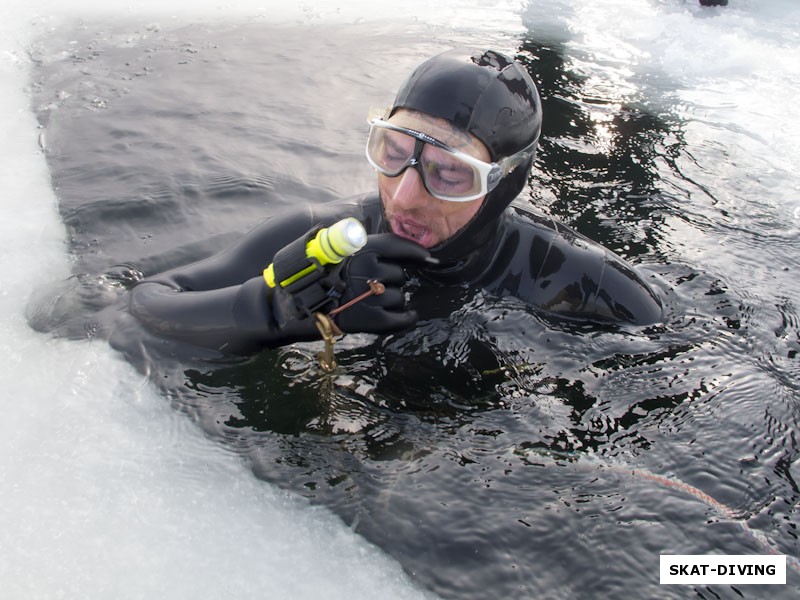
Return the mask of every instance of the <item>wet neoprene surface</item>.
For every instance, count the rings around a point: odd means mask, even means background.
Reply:
[[[272,347],[314,337],[315,328],[310,319],[299,331],[294,323],[290,330],[280,327],[272,309],[273,299],[261,277],[261,272],[279,250],[315,225],[327,225],[346,217],[355,217],[366,224],[371,235],[385,231],[378,196],[370,195],[355,201],[325,206],[313,211],[309,208],[286,211],[266,221],[233,247],[210,259],[143,280],[131,292],[130,309],[147,327],[159,334],[215,349],[237,352],[252,352],[261,347]],[[467,274],[490,294],[514,296],[537,308],[564,316],[646,325],[656,322],[661,316],[660,300],[630,266],[607,250],[552,219],[521,210],[502,220],[496,235],[481,254],[473,255],[477,265],[463,264],[458,271],[448,270],[446,280],[461,283]],[[423,286],[442,286],[436,267],[414,267]],[[416,302],[412,293],[409,301],[424,316],[427,307]],[[369,331],[369,324],[363,324],[357,331]]]

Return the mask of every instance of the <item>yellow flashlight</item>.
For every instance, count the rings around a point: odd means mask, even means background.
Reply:
[[[326,264],[337,264],[363,247],[367,241],[367,233],[364,227],[357,219],[350,217],[339,221],[328,227],[318,231],[314,237],[306,241],[303,256],[291,256],[300,253],[292,250],[295,243],[286,246],[286,255],[283,250],[277,254],[274,261],[263,271],[263,276],[268,286],[274,288],[276,283],[282,287],[288,286]]]

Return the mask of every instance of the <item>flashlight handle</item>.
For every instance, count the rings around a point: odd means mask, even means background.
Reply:
[[[351,217],[339,221],[328,227],[307,235],[290,244],[277,253],[274,260],[263,272],[264,280],[269,287],[287,287],[325,265],[339,263],[365,245],[367,236],[364,226],[356,219]]]

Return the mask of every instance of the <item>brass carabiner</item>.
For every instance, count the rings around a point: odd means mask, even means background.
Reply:
[[[385,285],[379,281],[372,279],[367,282],[369,286],[369,290],[356,297],[325,315],[318,312],[314,314],[316,326],[321,335],[324,342],[324,349],[320,352],[317,355],[321,368],[328,373],[332,372],[337,366],[334,353],[334,345],[336,338],[345,335],[335,323],[333,319],[334,316],[372,295],[379,295],[385,292]]]
[[[321,335],[324,342],[324,349],[317,354],[320,365],[324,371],[329,373],[333,371],[337,365],[334,354],[334,344],[337,336],[338,337],[344,334],[329,316],[318,312],[314,314],[317,328]]]

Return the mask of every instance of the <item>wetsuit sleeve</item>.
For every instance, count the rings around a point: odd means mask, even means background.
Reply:
[[[554,314],[600,321],[643,325],[655,323],[662,319],[662,303],[657,295],[634,268],[608,249],[578,233],[552,218],[526,213],[526,219],[510,221],[491,270],[493,278],[486,288],[495,293],[514,295],[534,306]]]
[[[552,235],[536,283],[537,304],[546,310],[567,315],[593,318],[605,321],[643,325],[655,323],[662,318],[662,305],[657,295],[630,265],[609,250],[559,224],[561,235]]]
[[[230,353],[251,353],[259,349],[317,337],[313,324],[304,323],[302,327],[293,324],[278,328],[272,310],[272,290],[265,285],[262,273],[277,251],[306,232],[315,220],[315,215],[309,209],[283,214],[267,220],[230,248],[206,260],[144,279],[131,290],[128,309],[144,326],[158,335]]]
[[[613,316],[614,320],[640,325],[648,325],[661,321],[663,316],[663,309],[661,301],[653,290],[632,267],[614,255],[606,256],[599,286],[594,302],[599,312]]]

